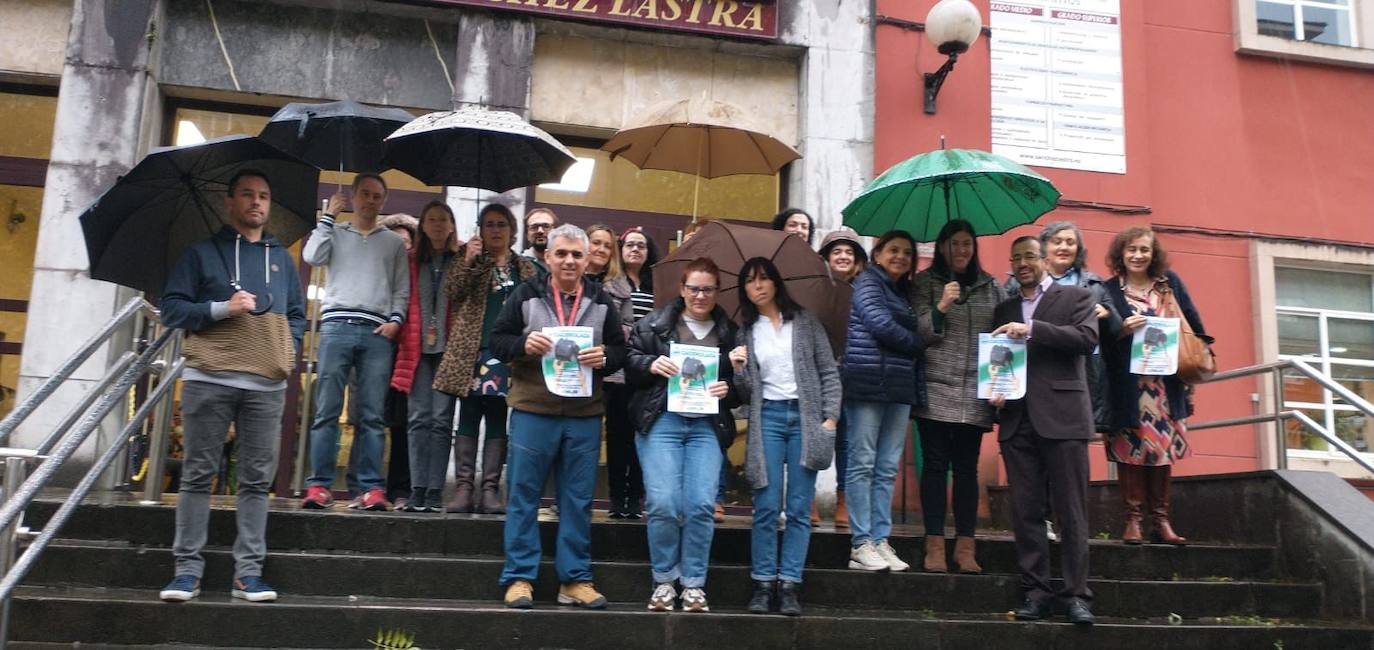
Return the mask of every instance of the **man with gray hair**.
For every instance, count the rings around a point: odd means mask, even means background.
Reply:
[[[618,310],[600,284],[584,279],[590,241],[582,229],[568,224],[551,230],[544,256],[550,275],[537,276],[516,287],[503,306],[489,337],[492,353],[511,368],[509,454],[507,461],[508,506],[504,532],[505,563],[500,582],[506,589],[505,606],[524,609],[534,606],[532,582],[536,579],[542,552],[537,520],[538,502],[547,477],[555,468],[558,477],[557,498],[560,514],[555,565],[561,586],[557,598],[559,604],[603,609],[608,601],[593,587],[591,568],[590,513],[600,449],[601,419],[604,413],[601,379],[621,368],[625,355],[625,339]],[[556,348],[544,328],[575,325],[592,329],[592,345],[577,352],[576,363],[594,370],[590,397],[560,397],[546,388],[541,359]]]

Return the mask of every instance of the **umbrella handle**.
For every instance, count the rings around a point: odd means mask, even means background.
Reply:
[[[248,312],[252,315],[259,316],[268,313],[272,308],[274,304],[274,295],[269,292],[266,295],[267,300],[266,305],[262,307]],[[241,285],[237,282],[232,282],[231,287],[236,291],[245,291]]]

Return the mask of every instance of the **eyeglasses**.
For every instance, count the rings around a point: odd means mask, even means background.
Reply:
[[[537,223],[532,224],[528,224],[526,229],[533,231],[537,231],[550,230],[553,228],[553,224]]]
[[[622,248],[634,250],[636,249],[643,250],[647,250],[647,243],[643,242],[626,242],[622,244]]]
[[[718,288],[714,286],[703,286],[683,285],[684,290],[695,296],[699,296],[708,297],[712,296],[717,292]]]
[[[1029,253],[1019,256],[1013,256],[1009,258],[1010,263],[1014,264],[1023,263],[1033,263],[1043,258],[1042,255],[1034,253]]]

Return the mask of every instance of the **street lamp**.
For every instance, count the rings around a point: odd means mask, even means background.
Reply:
[[[947,75],[953,68],[959,54],[965,52],[977,40],[982,28],[981,16],[977,8],[968,0],[941,0],[928,12],[925,23],[925,34],[932,44],[936,46],[939,52],[948,56],[947,60],[935,73],[924,73],[924,113],[936,114],[936,98]]]

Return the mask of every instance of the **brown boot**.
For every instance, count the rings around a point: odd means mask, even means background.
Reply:
[[[1176,545],[1183,545],[1187,543],[1187,539],[1176,534],[1172,528],[1169,517],[1170,505],[1171,465],[1145,467],[1146,473],[1148,498],[1153,530],[1152,537],[1155,542]]]
[[[477,438],[461,436],[455,436],[454,451],[456,487],[453,499],[445,504],[445,511],[451,513],[470,513],[474,511],[474,487],[475,463],[477,448]]]
[[[481,500],[480,511],[487,514],[505,514],[506,510],[500,495],[500,481],[506,460],[507,444],[507,438],[487,438],[482,456]]]
[[[948,569],[946,557],[946,539],[941,535],[929,535],[925,536],[925,554],[923,562],[923,567],[926,572],[947,573]]]
[[[975,555],[975,537],[967,536],[956,537],[954,553],[954,559],[960,573],[965,574],[982,574],[982,567],[976,562]]]
[[[845,492],[837,492],[835,513],[834,516],[834,524],[837,529],[849,529],[848,513],[846,505]]]
[[[1124,463],[1117,463],[1118,483],[1124,506],[1124,526],[1121,538],[1124,544],[1137,545],[1143,542],[1141,525],[1142,519],[1142,509],[1146,492],[1146,467]]]
[[[820,525],[821,519],[815,500],[813,499],[810,517],[811,526],[814,528]]]

